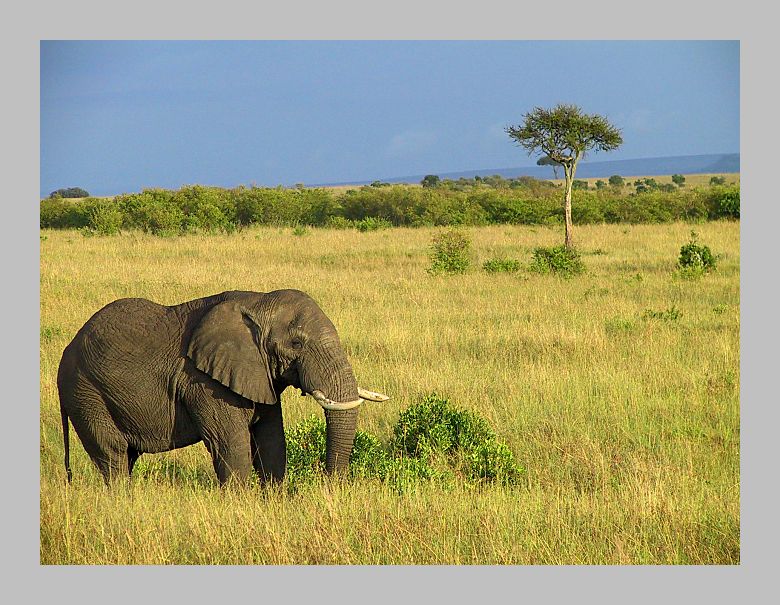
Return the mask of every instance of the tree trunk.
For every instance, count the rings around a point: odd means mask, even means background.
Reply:
[[[573,229],[571,207],[572,190],[574,175],[574,164],[570,165],[564,165],[565,177],[565,192],[564,209],[565,231],[565,246],[568,250],[573,247]]]

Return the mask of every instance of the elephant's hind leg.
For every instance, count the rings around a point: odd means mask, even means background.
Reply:
[[[84,448],[101,473],[106,484],[129,477],[129,446],[125,437],[116,425],[101,394],[81,375],[64,403],[71,422]]]
[[[103,429],[100,433],[100,437],[96,438],[81,439],[88,454],[95,464],[103,477],[107,485],[119,480],[128,478],[131,470],[130,457],[127,442],[118,430]]]

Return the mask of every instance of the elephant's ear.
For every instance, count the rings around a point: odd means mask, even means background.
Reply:
[[[234,302],[223,302],[213,307],[202,319],[193,332],[187,354],[198,368],[234,392],[254,402],[270,404],[276,403],[277,399],[272,385],[267,355],[261,344],[262,335],[259,328],[246,311]]]

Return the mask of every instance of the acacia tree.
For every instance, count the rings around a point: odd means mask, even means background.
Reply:
[[[505,129],[508,135],[531,154],[541,152],[563,167],[565,179],[564,213],[565,217],[565,244],[568,249],[573,247],[571,209],[571,192],[577,165],[588,150],[611,151],[620,146],[623,142],[620,130],[613,126],[603,116],[584,114],[577,105],[559,104],[552,109],[536,108],[523,116],[524,120],[522,125],[510,126]]]
[[[537,160],[536,161],[536,166],[552,166],[553,170],[553,175],[554,173],[556,180],[558,177],[558,167],[560,164],[547,155],[544,155]]]
[[[557,169],[560,165],[560,164],[545,154],[544,156],[537,160],[536,164],[539,166],[546,166],[548,165],[552,167],[556,181],[558,177]]]

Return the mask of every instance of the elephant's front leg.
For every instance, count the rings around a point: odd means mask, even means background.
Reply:
[[[239,407],[236,403],[238,397],[214,381],[209,380],[190,385],[186,394],[187,408],[198,432],[212,457],[214,468],[220,483],[224,485],[229,481],[245,484],[251,472],[252,460],[250,437],[248,429],[253,410],[249,407]]]
[[[212,457],[214,468],[220,484],[224,485],[231,481],[241,485],[245,484],[251,471],[250,437],[244,426],[243,429],[226,434],[221,432],[214,437],[204,437],[204,442]]]
[[[272,405],[258,405],[256,412],[256,420],[250,428],[253,460],[255,470],[263,483],[282,480],[284,476],[286,467],[286,445],[284,431],[281,405],[276,404]]]

